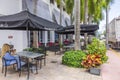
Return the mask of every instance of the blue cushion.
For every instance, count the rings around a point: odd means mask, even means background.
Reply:
[[[10,66],[11,65],[17,63],[16,60],[9,60],[11,61],[6,61],[6,65],[5,64],[4,62],[4,66]]]
[[[19,56],[13,56],[8,52],[4,55],[3,59],[4,57],[3,61],[4,59],[3,64],[5,66],[9,66],[16,63],[17,65],[17,69],[20,69],[21,67],[22,66],[25,65],[25,62],[21,61],[19,58]],[[6,65],[5,63],[6,61]],[[21,62],[21,65],[20,64]]]

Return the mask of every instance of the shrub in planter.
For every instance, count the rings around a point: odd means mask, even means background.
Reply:
[[[84,66],[82,67],[88,68],[100,66],[102,63],[101,56],[98,54],[89,54],[89,56],[88,54],[84,60],[83,60],[81,64]]]
[[[33,48],[27,48],[23,49],[23,51],[27,51],[34,52],[42,52],[44,50],[40,48],[36,48],[32,47]]]
[[[65,52],[63,57],[62,58],[62,64],[73,67],[82,67],[82,65],[80,64],[83,60],[84,58],[85,60],[86,54],[86,53],[80,50],[76,50],[78,51],[69,51]]]
[[[81,65],[91,71],[90,72],[90,73],[100,75],[100,65],[101,65],[107,61],[108,60],[108,56],[106,56],[106,48],[104,43],[100,42],[97,38],[93,38],[92,43],[87,46],[87,54],[86,58],[82,61]]]
[[[104,63],[108,60],[108,56],[106,56],[106,47],[104,43],[100,42],[101,41],[96,38],[93,38],[92,43],[87,46],[87,54],[95,54],[99,55],[102,62],[103,63]]]

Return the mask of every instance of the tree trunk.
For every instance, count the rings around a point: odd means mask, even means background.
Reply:
[[[38,31],[33,31],[33,47],[38,48]],[[34,8],[33,13],[36,14],[37,14],[37,1],[39,0],[34,0],[33,5],[34,3]]]
[[[80,42],[80,0],[75,0],[75,50],[80,50],[81,49]]]
[[[108,25],[108,11],[109,5],[106,9],[106,48],[109,49],[108,40],[108,32],[109,34]]]
[[[84,5],[84,10],[85,8],[84,13],[84,22],[82,23],[87,24],[88,22],[88,0],[85,0]],[[85,47],[85,49],[88,43],[86,42],[88,42],[87,39],[87,33],[84,33],[84,41],[85,45],[84,45]]]
[[[89,18],[88,24],[91,24],[92,22],[92,15],[90,15]]]
[[[88,37],[87,33],[84,33],[84,41],[85,45],[84,43],[85,48],[85,50],[88,43],[88,41],[87,37]]]
[[[63,7],[62,0],[60,0],[60,25],[62,25],[62,19]],[[60,51],[62,51],[63,39],[63,35],[61,35],[63,34],[59,35],[59,41],[60,47]]]
[[[88,20],[87,21],[88,15],[88,0],[83,0],[85,1],[84,4],[84,22],[82,23],[87,24]]]

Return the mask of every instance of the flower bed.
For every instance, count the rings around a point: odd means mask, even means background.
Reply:
[[[87,46],[87,48],[86,52],[80,51],[81,50],[75,51],[66,51],[63,57],[62,58],[62,63],[69,66],[74,67],[83,67],[87,69],[89,69],[95,67],[95,68],[100,66],[104,63],[107,62],[108,58],[106,55],[106,49],[105,44],[100,42],[97,38],[93,38],[92,43]]]

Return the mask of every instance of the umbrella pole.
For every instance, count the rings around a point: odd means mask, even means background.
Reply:
[[[27,33],[27,48],[31,47],[29,45],[29,34],[28,27],[26,27]]]

